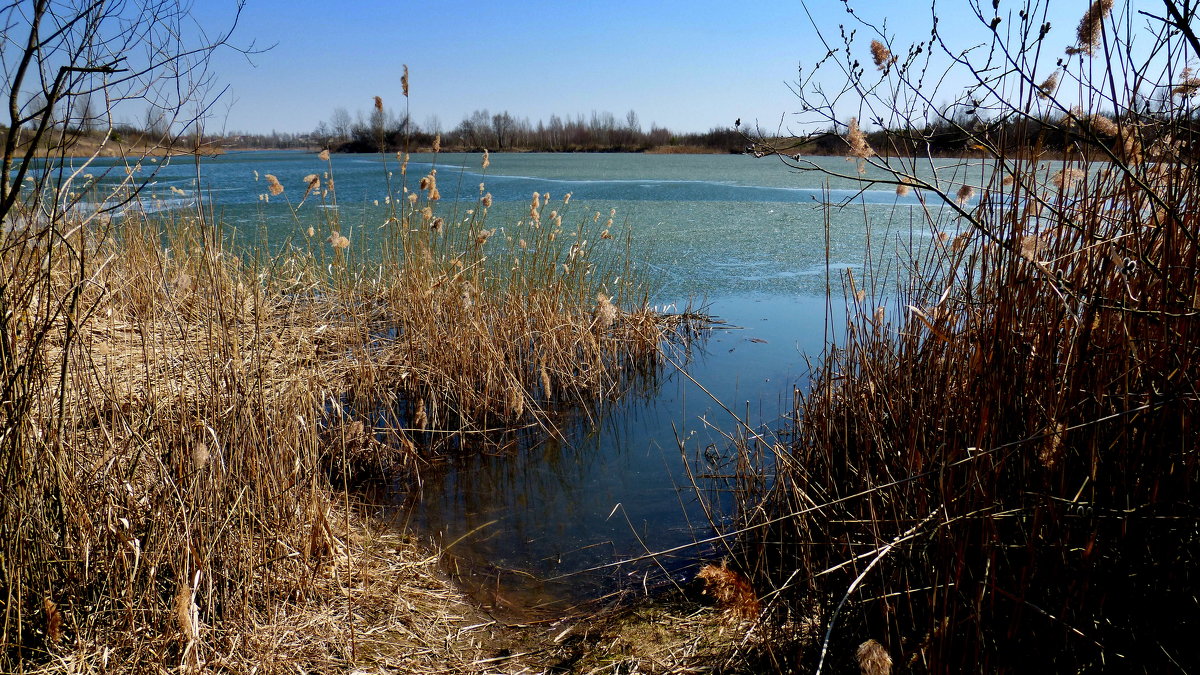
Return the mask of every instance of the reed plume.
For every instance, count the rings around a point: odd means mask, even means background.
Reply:
[[[1077,44],[1067,50],[1067,54],[1085,54],[1089,56],[1094,55],[1095,49],[1101,44],[1104,20],[1113,7],[1113,0],[1094,0],[1081,19],[1077,29]]]
[[[865,135],[860,128],[856,117],[852,117],[849,123],[847,133],[845,139],[850,148],[850,156],[865,160],[870,158],[875,155],[875,151],[871,148],[866,139]]]
[[[1178,84],[1172,89],[1172,96],[1190,97],[1196,94],[1200,89],[1200,77],[1193,75],[1191,67],[1185,67],[1181,73],[1180,80]]]
[[[860,644],[856,650],[856,656],[861,675],[890,675],[892,667],[892,658],[886,649],[877,641],[871,639]]]
[[[697,578],[703,585],[703,592],[710,597],[730,616],[740,619],[754,619],[761,613],[761,604],[750,582],[740,573],[728,567],[725,561],[719,564],[706,564],[698,571]]]
[[[1059,72],[1055,71],[1038,86],[1037,96],[1042,99],[1049,99],[1055,92],[1058,86]]]
[[[896,57],[892,55],[892,53],[883,43],[876,39],[873,39],[870,44],[870,49],[874,64],[879,70],[884,71],[896,61]]]

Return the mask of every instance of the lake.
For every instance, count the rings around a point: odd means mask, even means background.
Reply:
[[[738,427],[719,401],[764,433],[786,428],[795,390],[807,386],[807,356],[815,360],[842,323],[842,271],[865,269],[869,240],[882,278],[892,274],[897,251],[929,241],[934,234],[912,227],[921,205],[915,196],[898,197],[890,185],[859,192],[851,181],[794,171],[776,159],[718,155],[496,154],[485,171],[476,154],[413,155],[408,166],[408,184],[437,167],[442,209],[477,207],[481,182],[494,199],[487,225],[501,228],[526,216],[533,191],[572,199],[562,210],[564,226],[616,210],[615,220],[632,228],[635,265],[651,287],[651,303],[666,309],[701,308],[726,324],[692,347],[689,360],[677,356],[690,378],[669,366],[643,393],[612,407],[594,429],[584,426],[564,443],[548,439],[520,452],[464,457],[444,469],[426,472],[419,487],[395,486],[387,513],[446,548],[449,569],[482,603],[517,612],[557,609],[623,589],[649,589],[690,579],[699,563],[723,555],[719,543],[699,543],[728,521],[734,507],[722,475],[729,474],[732,449],[726,437]],[[324,222],[326,206],[311,198],[301,206],[305,175],[329,170],[313,153],[233,153],[195,163],[176,160],[144,163],[140,172],[154,175],[146,194],[152,209],[193,208],[198,194],[242,243],[265,240],[276,246]],[[332,160],[339,223],[359,255],[369,255],[373,237],[387,216],[385,179],[402,180],[395,156],[335,155]],[[285,187],[284,194],[264,202],[265,174],[275,175]],[[813,160],[836,172],[853,173],[855,166],[838,157]],[[673,553],[627,564],[615,564],[666,549]],[[826,201],[851,203],[843,209],[824,209]]]

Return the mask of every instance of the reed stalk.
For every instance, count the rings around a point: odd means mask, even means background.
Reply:
[[[1200,375],[1197,134],[1195,99],[1177,87],[1198,47],[1186,37],[1195,24],[1194,9],[1168,1],[1186,16],[1151,20],[1141,32],[1130,28],[1135,9],[1127,3],[1096,2],[1079,24],[1078,37],[1046,85],[1044,42],[1030,5],[1018,17],[978,9],[983,35],[1008,70],[1000,76],[935,37],[895,64],[879,55],[906,52],[856,14],[850,19],[877,38],[868,50],[847,38],[848,53],[881,66],[877,74],[857,69],[844,90],[883,124],[866,133],[853,118],[843,128],[846,154],[866,171],[843,174],[868,189],[897,186],[913,191],[920,217],[914,230],[883,247],[904,252],[898,285],[890,291],[873,258],[842,280],[849,317],[843,340],[829,349],[809,393],[798,397],[792,441],[775,456],[775,482],[745,517],[745,560],[762,594],[779,598],[770,611],[784,629],[802,615],[820,618],[824,636],[801,647],[810,668],[852,668],[855,647],[870,639],[875,661],[918,672],[1195,668],[1199,664],[1189,638],[1200,615],[1190,580],[1200,549],[1195,529],[1197,484],[1196,421]],[[949,110],[929,108],[917,75],[939,63],[930,52],[952,55],[948,68],[973,82]],[[948,127],[963,136],[962,151],[982,154],[976,162],[937,161],[919,151]],[[808,108],[838,119],[833,100],[816,87],[800,89]],[[1127,49],[1136,35],[1155,45],[1147,52]],[[995,29],[1011,19],[1021,22],[1009,34]],[[787,157],[795,168],[816,169],[802,158]],[[1124,66],[1140,74],[1124,80],[1115,71]]]
[[[5,221],[0,260],[0,603],[0,670],[128,668],[195,672],[216,666],[237,670],[264,659],[249,646],[272,644],[254,631],[285,607],[334,593],[348,617],[370,611],[382,596],[363,590],[355,578],[373,569],[359,554],[363,518],[352,505],[355,476],[383,472],[410,478],[446,453],[496,446],[515,428],[555,434],[569,417],[590,415],[655,367],[673,322],[645,308],[635,280],[613,281],[625,250],[589,224],[567,229],[562,222],[570,198],[548,199],[520,225],[489,225],[487,196],[460,218],[444,212],[432,174],[410,201],[397,183],[396,215],[383,230],[391,255],[372,255],[365,236],[350,236],[332,208],[320,231],[304,231],[279,250],[238,248],[227,231],[203,217],[206,211],[151,213],[132,201],[119,219],[67,212],[47,219],[35,193]],[[263,199],[285,200],[293,190],[306,193],[291,209],[294,224],[306,201],[335,203],[331,163],[295,186],[267,174]],[[353,662],[365,637],[352,633],[345,656],[328,655],[342,665]]]

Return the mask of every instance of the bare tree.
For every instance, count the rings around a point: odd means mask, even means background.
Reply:
[[[641,126],[638,114],[635,110],[631,109],[626,113],[626,128],[635,134],[641,134]]]
[[[510,136],[514,129],[515,125],[515,121],[508,112],[503,112],[492,116],[492,126],[496,141],[496,148],[501,149],[512,144],[512,140]]]
[[[337,107],[333,112],[330,123],[333,134],[338,138],[344,140],[350,137],[352,130],[353,122],[350,113],[343,107]]]
[[[120,114],[131,120],[150,109],[159,128],[180,133],[194,128],[216,97],[208,64],[213,51],[226,46],[242,9],[241,0],[231,2],[230,27],[208,34],[189,13],[189,4],[163,0],[23,0],[0,4],[0,95],[7,103],[7,128],[0,146],[0,590],[6,619],[0,624],[0,671],[20,670],[31,616],[41,611],[38,598],[85,575],[77,561],[63,559],[56,546],[75,526],[60,507],[71,500],[61,476],[82,471],[78,455],[60,437],[38,440],[30,432],[32,416],[63,420],[63,397],[50,403],[36,401],[47,382],[61,391],[66,387],[69,354],[91,306],[84,298],[85,289],[107,294],[89,275],[89,257],[109,235],[102,214],[134,199],[153,174],[152,163],[139,173],[140,156],[126,157],[127,167],[93,162],[112,140],[114,116]],[[80,148],[78,130],[96,125],[103,134],[99,147]],[[48,342],[59,345],[62,357],[46,356]],[[61,472],[57,477],[45,473],[51,465]],[[101,180],[107,171],[117,179]]]
[[[46,184],[50,175],[67,181],[80,173],[79,163],[71,173],[54,172],[53,158],[70,154],[68,129],[77,127],[84,117],[111,120],[115,111],[136,114],[135,108],[162,110],[159,127],[183,131],[205,113],[215,94],[207,57],[216,49],[228,46],[231,28],[211,36],[199,30],[186,5],[166,0],[91,1],[70,3],[36,0],[10,3],[0,10],[0,23],[6,27],[1,35],[0,66],[6,76],[0,90],[8,103],[8,134],[0,151],[0,218],[6,220],[21,196],[21,187],[35,162],[49,162],[35,176],[42,195],[46,189],[65,194],[62,183]],[[102,112],[87,106],[71,106],[71,100],[102,99]],[[240,14],[243,0],[232,2],[232,25]]]
[[[97,129],[102,119],[96,107],[92,94],[87,94],[80,97],[82,100],[79,106],[76,126],[79,131],[86,134]]]

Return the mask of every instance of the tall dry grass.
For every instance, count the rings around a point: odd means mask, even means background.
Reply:
[[[435,183],[394,184],[395,210],[386,228],[387,255],[371,258],[363,240],[350,240],[332,209],[322,231],[303,231],[280,253],[236,249],[203,211],[151,215],[133,205],[118,219],[78,210],[45,213],[33,192],[24,207],[9,214],[0,244],[0,384],[0,670],[197,670],[292,664],[254,651],[266,644],[295,644],[296,637],[263,636],[264,622],[313,600],[359,618],[387,593],[358,593],[364,587],[356,514],[347,487],[358,473],[386,468],[417,472],[441,452],[469,449],[522,426],[554,433],[556,421],[597,409],[595,404],[619,396],[638,374],[652,371],[673,324],[639,304],[636,282],[620,262],[628,250],[594,218],[567,230],[545,203],[516,228],[485,229],[489,196],[476,205],[442,207]],[[287,199],[293,191],[334,204],[332,164],[296,186],[268,177],[263,199]],[[354,664],[362,639],[349,618],[338,650],[311,650],[329,660],[314,667]]]
[[[914,191],[925,215],[905,239],[921,245],[883,247],[910,252],[899,288],[882,292],[879,278],[844,277],[849,317],[844,339],[827,354],[809,394],[800,398],[791,445],[775,459],[775,483],[746,521],[746,567],[753,570],[767,613],[785,628],[806,616],[822,621],[820,636],[801,645],[800,662],[816,670],[853,668],[855,645],[874,639],[899,670],[922,672],[1193,670],[1200,662],[1191,640],[1200,619],[1192,575],[1198,561],[1196,415],[1200,405],[1200,274],[1195,99],[1176,85],[1200,47],[1183,27],[1196,26],[1192,7],[1168,2],[1185,20],[1151,21],[1143,34],[1133,32],[1134,7],[1098,1],[1087,11],[1069,54],[1052,72],[1072,84],[1075,102],[1044,88],[1039,30],[992,33],[992,55],[1012,67],[1004,77],[975,66],[978,83],[959,98],[960,105],[1005,119],[1005,126],[968,118],[960,129],[991,154],[982,171],[918,170],[939,165],[929,158],[878,158],[853,119],[844,133],[848,156],[866,165],[859,181]],[[846,88],[893,125],[872,134],[875,143],[895,137],[908,148],[922,126],[914,121],[917,73],[929,64],[913,56],[945,45],[935,38],[897,65],[877,54],[898,50],[872,45],[881,74],[858,74]],[[1013,146],[1003,133],[1034,139],[1048,124],[1069,140],[1067,160],[1048,161],[1040,144]],[[985,42],[1001,21],[980,9]],[[1127,48],[1134,34],[1155,45],[1148,53]],[[1135,68],[1139,77],[1120,80],[1113,70]],[[949,68],[978,65],[967,53]],[[1028,28],[1035,14],[1027,5],[1019,20]]]

